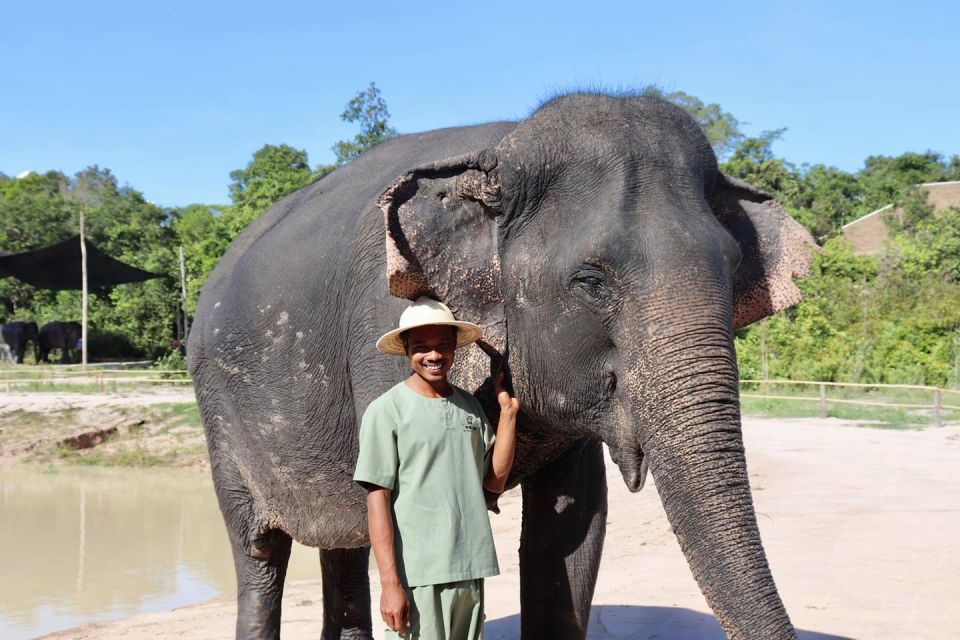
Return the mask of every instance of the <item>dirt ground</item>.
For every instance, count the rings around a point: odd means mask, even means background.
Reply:
[[[208,463],[204,439],[192,387],[162,387],[123,391],[104,394],[60,392],[0,392],[0,465],[23,460],[43,464],[80,464],[104,466],[151,467],[207,467]],[[84,442],[83,447],[95,442],[95,447],[75,449],[67,442]]]
[[[18,410],[58,410],[66,408],[85,409],[107,407],[113,408],[120,407],[134,408],[156,404],[191,402],[196,401],[193,389],[189,384],[178,387],[159,387],[151,389],[138,389],[100,394],[96,393],[42,392],[15,391],[0,393],[0,413]]]
[[[801,638],[809,640],[866,639],[960,639],[960,613],[955,605],[960,583],[960,425],[916,431],[870,429],[833,419],[745,419],[744,431],[751,477],[764,544],[781,594]],[[669,638],[673,639],[712,640],[724,637],[691,576],[664,515],[652,483],[638,495],[628,493],[614,465],[608,463],[610,514],[604,556],[594,600],[589,637],[598,640]],[[235,610],[233,597],[227,596],[198,605],[60,632],[47,637],[95,640],[110,638],[232,638]],[[493,640],[519,639],[518,563],[517,554],[521,509],[519,492],[513,491],[502,500],[503,514],[492,516],[502,575],[487,581],[487,638]],[[283,635],[288,640],[319,637],[321,618],[321,588],[318,582],[288,583],[284,600]],[[374,604],[379,598],[376,575],[372,575]]]

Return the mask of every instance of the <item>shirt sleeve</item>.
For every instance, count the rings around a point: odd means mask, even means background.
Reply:
[[[398,459],[396,423],[385,407],[374,404],[367,408],[362,419],[359,435],[359,454],[353,478],[355,482],[366,483],[392,490],[395,485],[399,463]]]

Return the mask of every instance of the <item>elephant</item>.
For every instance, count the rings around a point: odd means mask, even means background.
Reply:
[[[0,343],[6,345],[9,350],[11,360],[18,364],[23,364],[28,342],[32,343],[35,360],[37,356],[38,334],[38,326],[36,322],[15,321],[0,325]]]
[[[69,321],[54,321],[44,325],[39,332],[39,351],[38,362],[49,362],[49,356],[52,350],[59,348],[62,353],[60,363],[68,363],[77,360],[77,346],[82,334],[82,327],[80,323]]]
[[[371,638],[366,492],[351,480],[358,451],[358,423],[368,404],[407,374],[404,359],[385,357],[375,349],[376,338],[392,328],[410,301],[427,294],[484,329],[484,341],[459,351],[452,381],[475,395],[497,425],[491,378],[503,358],[520,405],[515,462],[507,487],[521,486],[524,513],[519,551],[522,638],[585,639],[608,515],[603,442],[631,491],[640,491],[648,471],[653,475],[669,520],[701,591],[730,638],[796,638],[770,572],[756,522],[741,434],[738,374],[732,331],[799,302],[801,295],[793,280],[808,273],[817,245],[771,196],[723,174],[699,125],[679,107],[654,97],[575,92],[552,98],[523,120],[444,129],[392,138],[271,207],[231,245],[204,285],[188,344],[188,360],[203,421],[214,484],[232,547],[238,584],[237,638],[279,638],[281,596],[292,540],[321,549],[324,638]]]

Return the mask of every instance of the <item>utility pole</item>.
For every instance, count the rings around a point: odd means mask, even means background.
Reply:
[[[85,205],[80,205],[80,237],[81,259],[82,288],[81,353],[82,370],[85,372],[87,368],[88,358],[88,287],[87,264],[87,253],[85,239]]]

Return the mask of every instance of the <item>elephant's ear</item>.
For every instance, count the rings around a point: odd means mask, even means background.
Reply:
[[[741,263],[733,277],[733,325],[735,330],[801,302],[802,295],[793,278],[809,275],[811,263],[818,248],[811,234],[791,217],[773,197],[744,182],[720,174],[710,203],[717,218],[739,243],[742,255]]]
[[[380,196],[378,203],[384,215],[387,268],[389,291],[393,296],[414,300],[423,294],[446,303],[458,318],[479,324],[484,330],[484,341],[502,354],[505,347],[505,335],[497,218],[500,214],[501,190],[496,152],[485,150],[416,168],[397,178]],[[490,362],[477,346],[458,351],[455,383],[474,391],[489,375]]]

